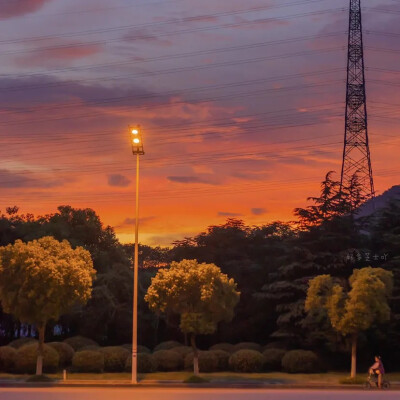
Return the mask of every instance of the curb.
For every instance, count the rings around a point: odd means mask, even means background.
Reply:
[[[245,389],[250,390],[254,389],[287,390],[313,390],[336,391],[340,390],[351,391],[364,390],[362,385],[342,385],[304,384],[289,384],[256,382],[250,383],[246,382],[218,383],[186,384],[182,382],[172,381],[145,381],[134,385],[130,383],[115,382],[105,383],[107,382],[85,381],[86,382],[73,381],[65,383],[61,381],[52,383],[33,383],[9,381],[0,382],[0,388],[115,388],[138,389],[148,388],[181,389],[183,388],[188,389]],[[391,387],[390,391],[400,391],[400,385],[396,384]]]

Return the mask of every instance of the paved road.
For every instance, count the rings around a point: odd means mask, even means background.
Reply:
[[[398,400],[400,396],[399,392],[393,391],[382,392],[376,391],[358,391],[352,390],[348,391],[336,390],[332,391],[308,390],[284,390],[252,389],[248,390],[244,389],[184,389],[162,388],[138,388],[134,389],[124,388],[62,388],[40,389],[12,389],[4,388],[0,390],[0,400],[116,400],[218,400],[340,400],[357,400],[362,399],[381,400]]]

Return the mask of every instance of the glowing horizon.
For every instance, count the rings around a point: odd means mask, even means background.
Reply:
[[[223,223],[228,217],[237,217],[251,225],[293,220],[293,208],[305,206],[307,197],[319,194],[319,184],[329,170],[340,172],[343,147],[346,73],[348,0],[328,1],[240,1],[202,2],[169,0],[133,3],[126,0],[115,0],[112,6],[104,0],[88,1],[81,5],[64,0],[26,0],[23,4],[11,2],[0,10],[2,24],[0,93],[1,111],[0,127],[1,163],[0,170],[1,210],[17,204],[23,213],[45,214],[55,212],[58,205],[95,209],[104,224],[113,226],[122,243],[133,241],[135,161],[132,156],[130,126],[140,125],[145,153],[141,158],[141,242],[160,246],[199,233],[210,225]],[[371,152],[377,194],[399,183],[399,88],[397,16],[381,9],[400,10],[400,5],[384,0],[369,0],[364,14],[367,96]]]

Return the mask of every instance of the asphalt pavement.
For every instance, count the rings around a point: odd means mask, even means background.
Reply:
[[[168,388],[162,387],[154,388],[57,388],[0,388],[0,400],[123,400],[237,400],[357,400],[362,399],[381,400],[398,400],[400,396],[399,391],[357,390],[311,390],[289,389],[208,389],[186,388]]]

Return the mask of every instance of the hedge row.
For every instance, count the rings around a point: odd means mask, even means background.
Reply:
[[[10,346],[6,346],[0,347],[0,371],[5,372],[27,373],[31,374],[35,372],[36,368],[37,354],[38,344],[34,342],[16,349]],[[55,349],[48,345],[44,345],[44,351],[43,368],[44,372],[56,372],[59,366],[60,357]]]
[[[225,371],[229,370],[239,372],[277,371],[282,370],[291,373],[302,372],[306,373],[320,371],[320,362],[317,355],[311,351],[299,350],[286,351],[282,349],[267,346],[263,349],[256,343],[245,342],[234,345],[227,343],[222,343],[212,346],[209,351],[199,351],[199,369],[203,372]],[[62,342],[53,342],[45,345],[44,372],[51,372],[71,366],[72,370],[78,372],[116,372],[129,371],[131,367],[131,345],[100,347],[95,341],[77,335]],[[153,353],[147,348],[143,346],[138,346],[138,371],[143,372],[193,370],[193,353],[192,348],[174,341],[162,342],[155,348]],[[34,373],[36,367],[37,341],[23,338],[11,342],[8,346],[0,347],[0,372]]]

